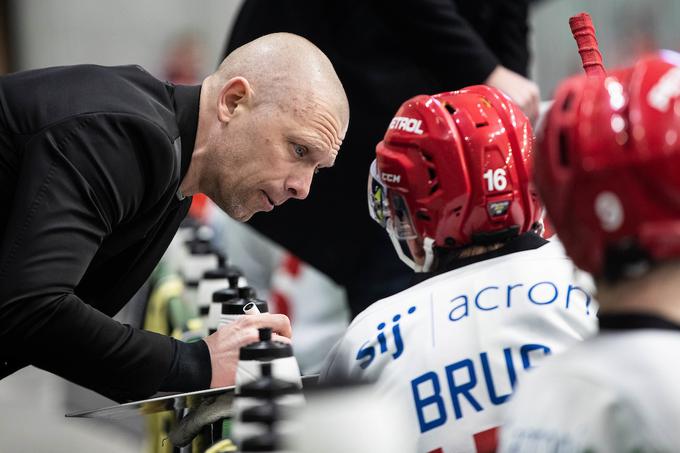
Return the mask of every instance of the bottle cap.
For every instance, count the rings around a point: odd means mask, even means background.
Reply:
[[[258,329],[260,333],[260,340],[240,348],[239,360],[258,360],[264,362],[268,362],[272,360],[283,358],[293,357],[293,350],[290,344],[277,341],[271,339],[272,330],[269,328]]]
[[[228,300],[223,302],[222,301],[221,313],[225,315],[244,315],[244,307],[250,303],[254,303],[257,307],[260,313],[267,313],[268,311],[267,302],[262,300],[256,299],[232,298]],[[215,300],[215,294],[213,294],[213,300]]]

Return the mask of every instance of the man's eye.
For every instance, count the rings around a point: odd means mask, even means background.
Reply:
[[[297,156],[301,158],[305,156],[306,155],[308,151],[307,148],[301,145],[294,144],[294,151]]]

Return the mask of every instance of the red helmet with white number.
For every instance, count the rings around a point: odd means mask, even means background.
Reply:
[[[572,77],[559,86],[539,139],[539,152],[536,158],[536,181],[551,220],[567,251],[577,265],[595,275],[613,279],[643,270],[653,261],[680,256],[680,54],[663,51],[658,54],[643,58],[629,68],[611,72],[604,78]]]
[[[500,242],[537,227],[542,213],[540,204],[530,181],[533,138],[530,123],[519,107],[499,90],[485,86],[473,86],[462,90],[430,96],[417,96],[404,103],[391,122],[383,141],[377,145],[376,158],[369,179],[369,209],[373,217],[387,228],[402,260],[418,271],[432,271],[435,248],[452,249],[475,244],[483,245]],[[404,247],[407,240],[408,252]]]

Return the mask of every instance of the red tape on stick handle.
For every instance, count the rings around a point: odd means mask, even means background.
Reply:
[[[570,18],[569,23],[573,36],[577,43],[579,53],[581,57],[583,67],[588,77],[606,77],[606,72],[603,63],[602,56],[600,52],[595,34],[595,30],[590,15],[586,13],[581,13]]]

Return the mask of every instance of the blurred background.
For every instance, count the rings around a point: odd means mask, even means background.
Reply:
[[[217,66],[241,2],[237,0],[202,0],[195,2],[184,0],[0,0],[0,74],[48,66],[93,63],[105,65],[139,64],[158,78],[184,84],[197,84]],[[587,10],[594,19],[606,66],[613,67],[629,63],[642,53],[659,48],[680,50],[680,3],[676,0],[544,0],[533,2],[530,15],[531,78],[539,84],[542,100],[549,100],[558,80],[582,70],[567,23],[568,16]],[[0,452],[33,451],[139,452],[144,450],[144,422],[134,418],[114,422],[83,419],[64,419],[64,413],[105,406],[112,402],[42,371],[30,367],[0,381]],[[277,304],[286,304],[285,285],[294,285],[285,271],[295,265],[283,249],[213,211],[211,222],[217,227],[216,243],[227,251],[232,261],[243,268],[251,283]],[[342,307],[342,290],[329,279],[311,269],[315,293],[336,302],[331,310],[338,321],[331,330],[339,334],[350,319]],[[280,287],[272,289],[278,279]],[[124,322],[127,313],[120,313]]]
[[[158,77],[164,77],[169,58],[173,60],[173,46],[182,40],[193,41],[197,54],[189,57],[199,59],[195,63],[200,77],[214,69],[224,47],[228,33],[240,5],[240,0],[202,0],[199,5],[183,0],[121,0],[114,2],[99,0],[1,0],[0,8],[0,69],[3,73],[47,66],[86,63],[109,65],[137,63]],[[565,21],[575,12],[588,11],[593,16],[597,27],[607,32],[597,35],[608,66],[624,65],[642,52],[659,47],[677,49],[680,44],[680,31],[677,26],[680,15],[680,2],[673,0],[541,0],[533,2],[531,13],[532,44],[533,48],[532,77],[539,85],[544,98],[548,99],[558,80],[580,70],[578,55],[573,51],[574,44]]]

